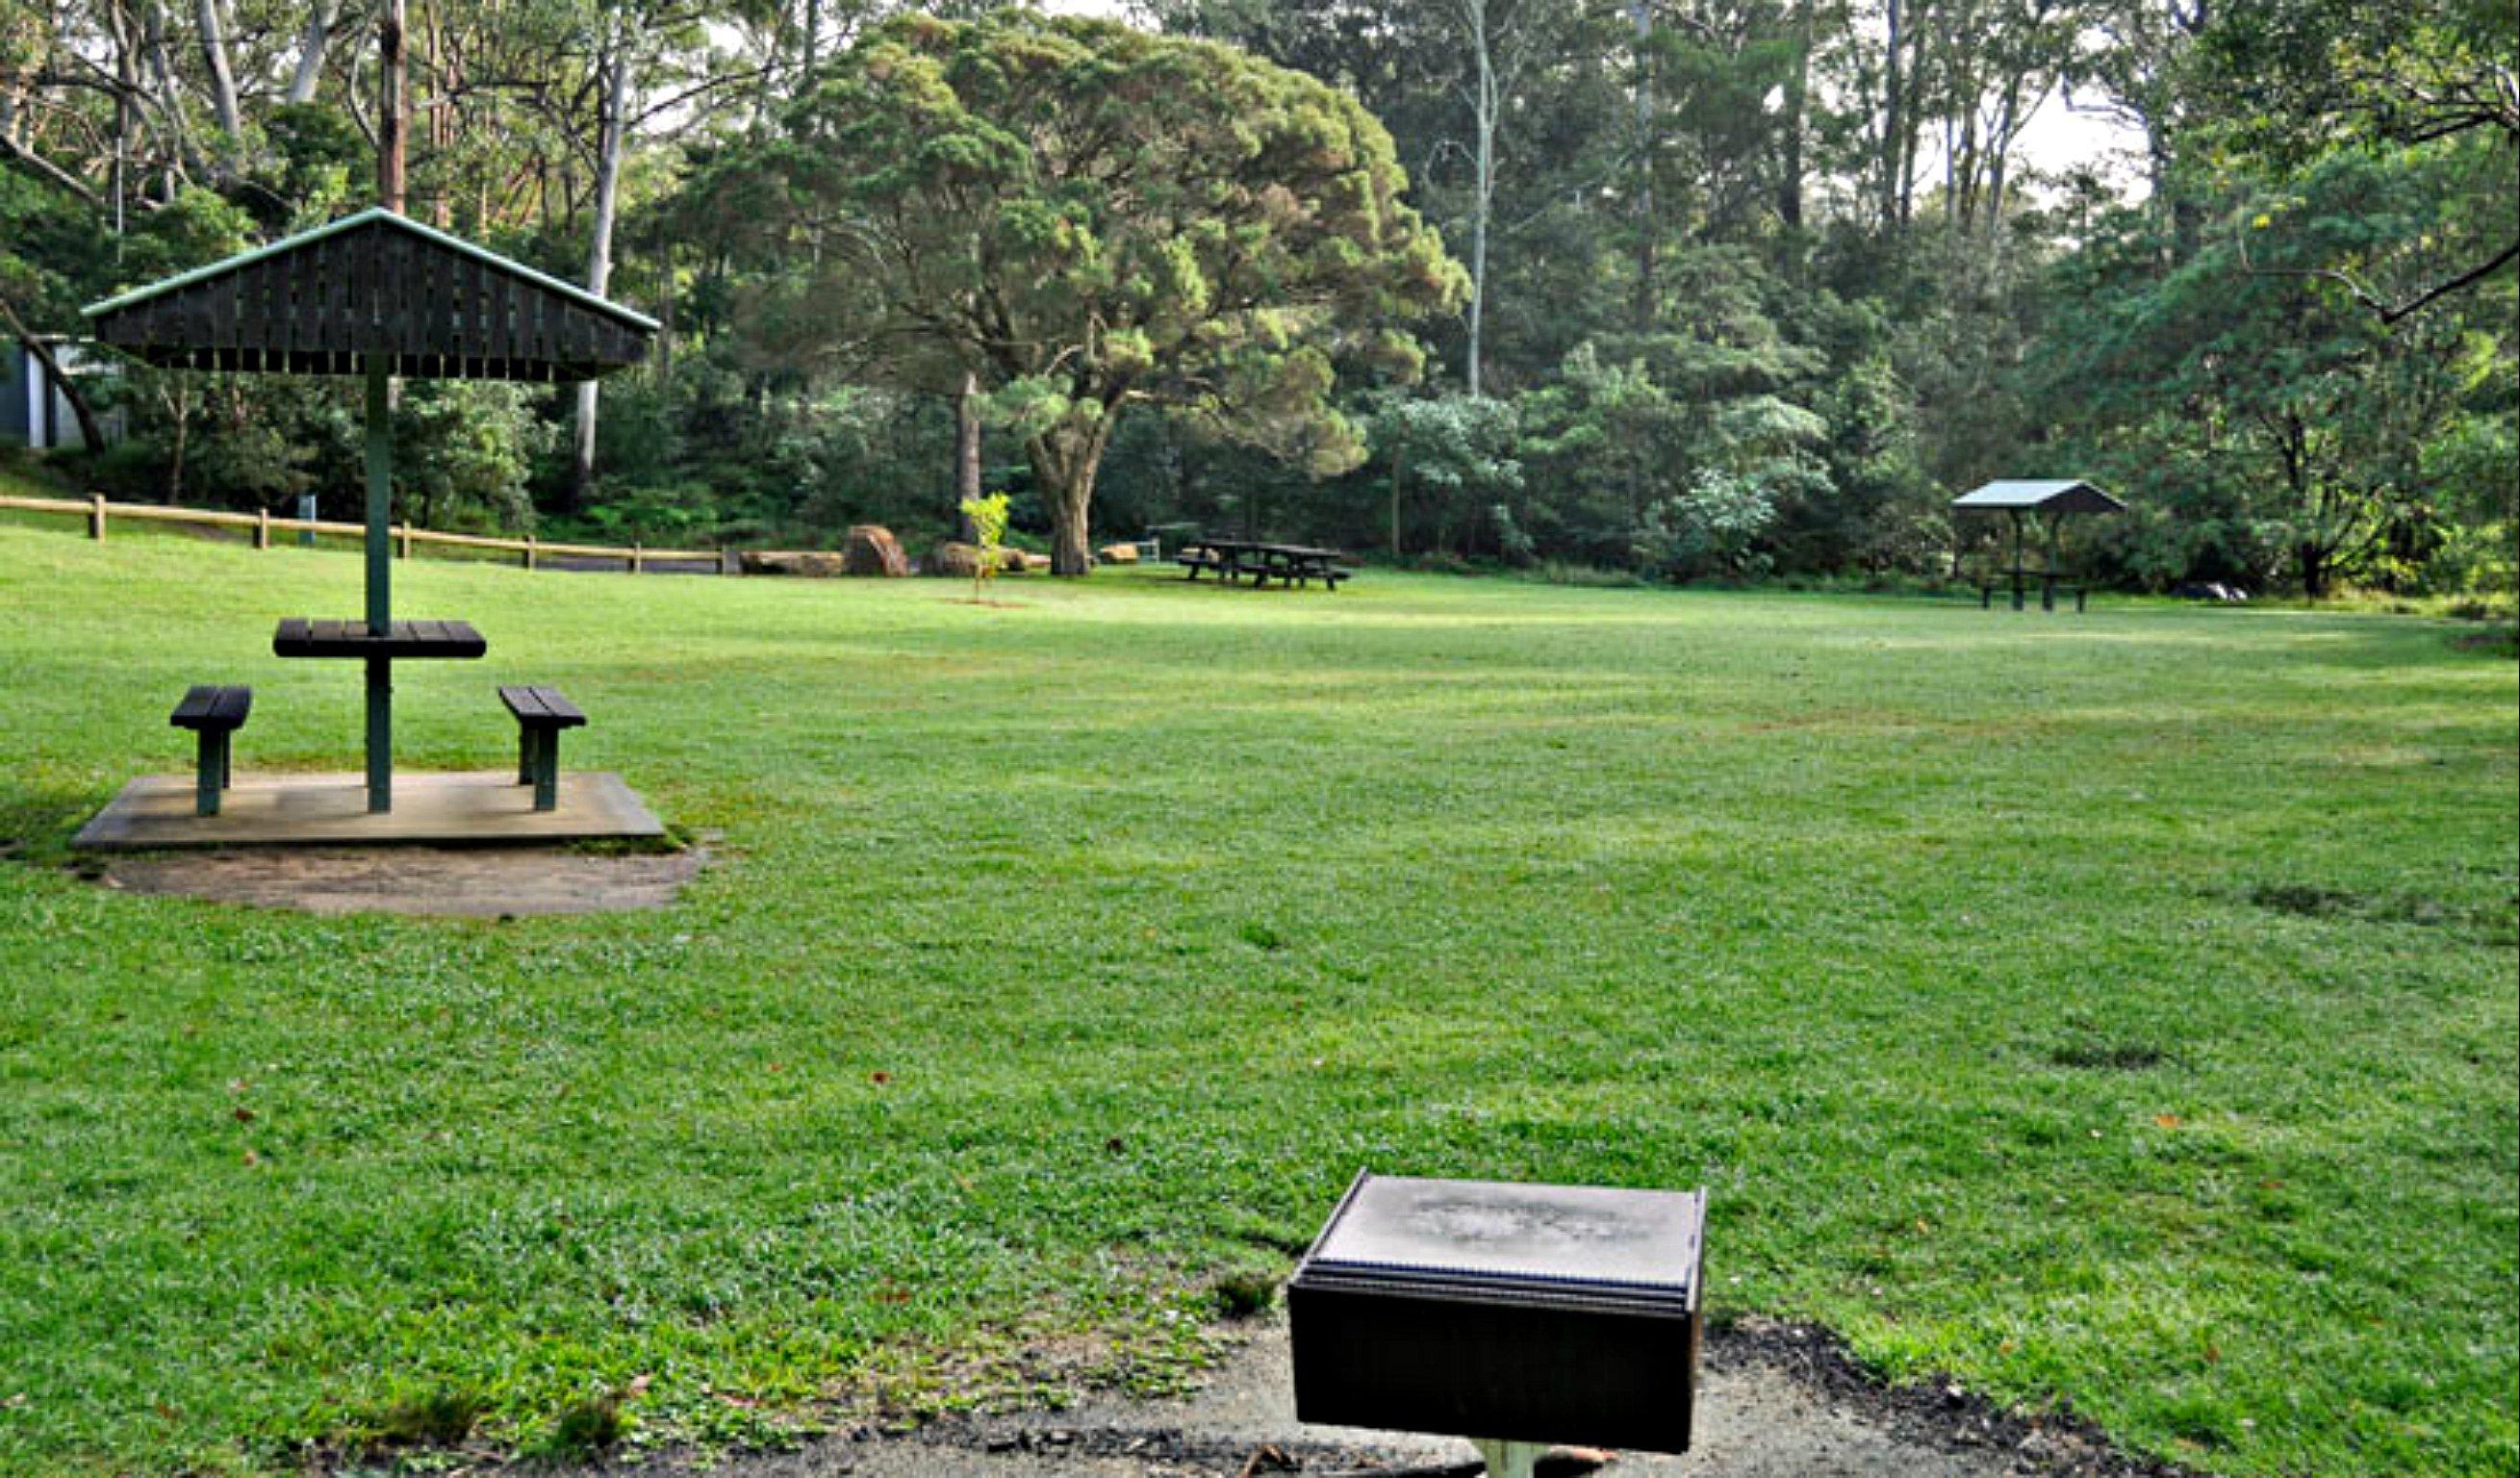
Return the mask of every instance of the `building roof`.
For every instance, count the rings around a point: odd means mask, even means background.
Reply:
[[[592,378],[642,360],[657,324],[647,316],[382,207],[372,209],[86,307],[97,340],[164,367],[312,374],[359,374],[382,356],[392,374],[410,378],[574,381]]]
[[[2029,511],[2063,513],[2122,513],[2126,505],[2090,482],[2076,479],[2033,480],[1993,480],[1954,501],[1956,510]]]

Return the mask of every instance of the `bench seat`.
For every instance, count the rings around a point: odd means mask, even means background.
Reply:
[[[190,687],[169,717],[170,726],[191,730],[197,736],[197,815],[215,816],[220,813],[222,795],[232,781],[232,736],[247,723],[251,707],[251,688],[243,686],[197,685]]]
[[[559,734],[563,730],[587,725],[587,715],[553,687],[517,685],[499,687],[499,697],[519,725],[519,784],[534,786],[534,810],[553,811],[557,806]]]

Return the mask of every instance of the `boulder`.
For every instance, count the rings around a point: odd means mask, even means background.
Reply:
[[[783,575],[813,577],[835,577],[845,572],[843,555],[818,551],[744,551],[739,556],[742,571],[746,574]]]
[[[924,573],[935,576],[968,579],[974,578],[978,569],[980,553],[976,546],[959,542],[950,542],[937,546],[923,565]]]
[[[1046,572],[1051,568],[1053,561],[1049,556],[1004,547],[1000,552],[1002,572],[1016,574]]]
[[[1136,543],[1116,543],[1103,547],[1098,554],[1099,562],[1109,564],[1135,564],[1141,561],[1141,551]]]
[[[888,529],[878,525],[853,525],[848,528],[846,545],[842,557],[842,573],[854,576],[902,577],[910,574],[910,564],[896,538]]]

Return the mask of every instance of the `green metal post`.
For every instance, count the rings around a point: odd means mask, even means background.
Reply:
[[[2013,551],[2011,576],[2011,608],[2016,612],[2024,610],[2024,560],[2025,557],[2023,516],[2019,510],[2009,510],[2008,514],[2013,533]]]
[[[387,369],[382,358],[371,358],[367,365],[365,466],[367,489],[365,540],[366,569],[366,626],[373,636],[390,632],[390,471],[391,456]],[[391,810],[391,702],[390,660],[371,657],[366,663],[367,771],[368,811],[375,815]]]

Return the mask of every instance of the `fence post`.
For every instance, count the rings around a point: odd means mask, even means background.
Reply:
[[[102,542],[107,536],[107,501],[104,494],[91,494],[89,517],[89,529],[92,540]]]
[[[257,519],[254,538],[254,549],[267,551],[270,547],[270,514],[268,508],[257,509]]]
[[[535,536],[528,534],[523,541],[522,563],[525,570],[533,570],[537,568],[537,553]]]
[[[629,573],[636,574],[643,572],[644,564],[644,544],[635,542],[630,551]]]
[[[398,557],[407,561],[412,556],[413,541],[411,525],[406,521],[398,527]]]

